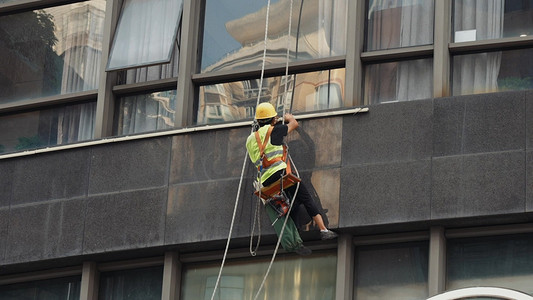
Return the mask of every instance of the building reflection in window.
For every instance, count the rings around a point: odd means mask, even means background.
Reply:
[[[261,66],[264,44],[266,7],[264,2],[259,1],[239,0],[222,1],[216,0],[206,0],[201,72],[208,72]],[[346,55],[346,29],[348,0],[296,0],[293,4],[290,56],[290,61],[298,61],[310,59]],[[284,63],[286,59],[287,39],[289,24],[290,0],[274,0],[271,5],[270,10],[266,63],[271,64]]]
[[[345,106],[344,95],[345,68],[306,73],[289,75],[286,81],[284,76],[265,78],[261,87],[259,79],[248,80],[204,86],[200,87],[200,98],[197,119],[197,124],[205,124],[249,119],[254,117],[259,91],[261,96],[260,102],[269,102],[273,104],[281,115],[284,108],[286,112],[298,113],[329,109],[341,108]]]
[[[462,95],[503,91],[533,89],[533,59],[533,49],[523,49],[519,50],[499,51],[453,56],[453,78],[452,82],[453,86],[453,95]]]
[[[257,299],[316,299],[331,300],[335,299],[336,271],[336,254],[331,252],[317,253],[304,259],[298,256],[278,256],[272,267],[261,294]],[[216,299],[224,300],[253,299],[258,290],[270,261],[270,256],[257,259],[249,260],[237,260],[226,263],[219,287]],[[209,264],[191,264],[186,266],[183,274],[181,300],[211,299],[214,286],[220,266],[219,262]]]
[[[433,59],[419,59],[413,60],[366,65],[365,70],[364,98],[366,104],[375,104],[387,102],[403,101],[432,98],[433,76]]]
[[[379,0],[368,0],[368,12],[365,50],[370,51],[432,44],[433,40],[434,0],[405,0],[401,1]]]
[[[0,116],[0,153],[12,152],[38,148],[81,141],[88,140],[93,138],[96,107],[96,102],[63,106],[54,108]]]
[[[89,1],[0,17],[0,87],[0,103],[11,102],[26,99],[91,90],[98,88],[105,8],[106,0],[93,0]]]
[[[497,0],[485,1],[487,0],[454,0],[454,35],[453,33],[454,42],[464,42],[480,40],[495,39],[511,37],[524,37],[533,35],[533,1],[529,0],[515,0],[511,1]]]
[[[176,90],[168,90],[148,94],[144,94],[119,98],[116,113],[114,125],[114,135],[125,135],[137,133],[156,131],[170,129],[174,129],[175,113],[175,108]]]

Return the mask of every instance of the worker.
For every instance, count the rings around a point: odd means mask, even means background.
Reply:
[[[270,103],[265,102],[258,105],[256,112],[256,118],[258,125],[254,130],[258,132],[262,143],[264,143],[270,129],[272,127],[264,152],[268,159],[275,162],[266,168],[262,166],[260,154],[260,146],[254,132],[248,138],[246,144],[250,159],[258,168],[262,168],[260,181],[263,186],[267,186],[279,180],[284,175],[287,165],[285,161],[278,159],[283,156],[283,142],[285,136],[289,133],[298,128],[299,124],[292,114],[284,114],[284,123],[280,122],[275,109]],[[294,251],[300,254],[310,254],[312,251],[304,246],[293,219],[297,214],[298,207],[303,204],[309,215],[320,229],[320,235],[322,240],[337,238],[337,233],[327,229],[320,213],[310,194],[303,183],[283,189],[291,201],[296,193],[296,195],[290,215],[292,216],[287,222],[281,243],[284,249],[288,251]],[[267,204],[266,206],[267,213],[273,223],[278,217],[277,212]],[[281,229],[282,222],[276,222],[274,225],[276,232],[279,236]]]

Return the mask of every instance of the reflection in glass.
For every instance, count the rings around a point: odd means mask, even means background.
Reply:
[[[0,17],[0,75],[0,103],[11,102],[26,99],[91,90],[97,89],[100,69],[103,28],[106,0],[93,0],[78,3]]]
[[[314,299],[331,300],[335,299],[336,271],[336,253],[320,253],[308,256],[304,259],[297,256],[278,256],[274,263],[260,295],[257,299]],[[258,290],[270,261],[269,257],[259,259],[235,261],[226,263],[215,299],[228,300],[253,299]],[[181,299],[186,300],[211,299],[216,279],[220,268],[220,264],[199,264],[197,265],[187,265],[183,274]]]
[[[529,235],[517,235],[515,236],[506,236],[460,239],[453,239],[448,241],[447,248],[447,268],[446,289],[451,290],[465,287],[476,286],[497,286],[521,291],[529,294],[533,294],[533,287],[531,283],[533,279],[533,258],[531,254],[533,251],[533,236]]]
[[[125,270],[109,272],[100,273],[99,299],[128,300],[160,300],[162,293],[163,267],[160,266],[130,270]]]
[[[428,296],[428,258],[429,246],[427,242],[415,243],[393,245],[361,247],[357,250],[356,259],[356,279],[355,288],[356,299],[361,300],[404,299],[426,299]]]
[[[513,37],[524,37],[533,35],[533,2],[530,0],[514,0],[510,1],[498,0],[493,0],[489,1],[483,0],[454,0],[454,42],[462,42]]]
[[[181,11],[183,0],[125,0],[123,6],[120,18],[114,38],[113,44],[108,63],[108,70],[118,69],[164,62],[169,62],[173,46],[175,42],[178,25],[181,17]]]
[[[94,124],[96,108],[96,102],[90,103],[64,106],[50,109],[0,116],[0,153],[19,151],[75,142],[92,139],[94,131]]]
[[[434,0],[402,0],[398,1],[382,0],[368,0],[368,12],[365,50],[369,51],[432,44],[433,42],[434,4]]]
[[[533,59],[533,49],[520,49],[522,50],[501,51],[453,56],[453,95],[461,95],[503,91],[533,89]]]
[[[77,276],[75,277],[61,278],[38,281],[28,282],[16,284],[0,286],[0,299],[5,300],[18,300],[25,299],[30,300],[53,299],[69,299],[76,300],[80,299],[81,277]]]
[[[266,8],[265,2],[244,0],[206,0],[201,70],[204,72],[227,70],[233,70],[245,67],[257,67],[261,66],[264,44]],[[344,55],[345,51],[347,11],[348,0],[295,0],[293,4],[292,25],[291,23],[290,60],[295,61]],[[287,39],[289,24],[290,0],[275,0],[271,1],[267,47],[267,64],[285,63],[286,59]]]
[[[114,134],[119,135],[124,135],[145,132],[169,129],[174,128],[176,90],[168,90],[154,93],[123,97],[118,100],[118,106],[116,113],[114,128]]]
[[[270,102],[276,107],[280,116],[284,109],[293,113],[339,108],[344,107],[344,91],[345,69],[332,69],[321,71],[291,75],[285,81],[285,76],[265,78],[262,87],[259,86],[260,80],[256,79],[205,86],[200,87],[200,99],[197,117],[197,124],[205,124],[240,120],[254,117],[258,94],[260,91],[261,95],[260,102]]]
[[[365,85],[364,96],[366,104],[375,104],[387,102],[403,101],[432,98],[433,74],[433,63],[432,59],[420,59],[416,60],[404,61],[367,65],[365,69]]]

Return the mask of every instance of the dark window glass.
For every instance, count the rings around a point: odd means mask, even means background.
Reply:
[[[389,102],[403,101],[432,98],[433,76],[433,59],[418,59],[413,60],[366,65],[365,70],[365,78],[364,91],[365,103],[370,104]]]
[[[13,102],[19,100],[98,89],[104,17],[105,13],[105,0],[93,0],[78,3],[0,17],[0,75],[0,103]]]
[[[123,97],[118,99],[118,108],[116,112],[114,133],[117,135],[124,135],[169,129],[174,129],[175,111],[175,106],[176,90],[169,90],[154,93]]]
[[[278,299],[312,299],[331,300],[335,299],[336,271],[336,253],[318,253],[304,258],[297,256],[278,256],[275,261],[262,291],[257,298],[263,300]],[[270,262],[270,256],[251,260],[227,261],[214,299],[221,300],[230,300],[253,299],[258,290]],[[181,299],[186,300],[211,299],[212,294],[220,267],[219,263],[187,265],[183,274]]]
[[[0,286],[0,299],[3,300],[75,300],[80,299],[81,276],[77,276],[75,277],[61,278],[38,281],[15,284],[3,286]]]
[[[499,51],[464,55],[458,55],[453,57],[453,95],[460,95],[482,93],[503,91],[533,89],[533,58],[533,49],[523,49],[519,50]]]
[[[454,0],[454,42],[464,42],[480,40],[495,39],[511,37],[524,37],[533,35],[533,0],[514,0],[510,1],[498,0],[484,1],[486,0]]]
[[[161,300],[162,290],[163,268],[162,266],[154,267],[131,270],[125,270],[101,273],[100,278],[99,295],[98,299],[103,300],[113,299],[114,300]]]
[[[261,87],[259,79],[248,80],[204,86],[200,87],[200,102],[197,117],[197,124],[203,124],[242,120],[254,117],[257,98],[260,92],[260,102],[270,102],[276,107],[280,115],[285,111],[294,113],[315,111],[319,110],[341,108],[346,106],[344,99],[345,68],[289,75],[286,81],[284,76],[265,78]]]
[[[531,294],[533,293],[533,287],[531,283],[533,279],[533,256],[530,255],[533,251],[533,235],[527,235],[505,236],[462,239],[452,239],[448,241],[447,248],[447,289],[449,290],[473,286],[497,286],[516,290]]]
[[[256,67],[261,66],[264,44],[266,8],[266,2],[260,1],[238,0],[206,0],[201,69],[204,72],[227,70],[233,70],[245,67]],[[346,29],[348,0],[315,0],[311,1],[297,0],[293,2],[293,10],[290,35],[291,35],[290,60],[295,61],[344,55],[346,51]],[[285,63],[288,44],[290,1],[271,0],[266,60],[268,64]]]
[[[365,49],[368,51],[433,44],[434,0],[402,0],[398,1],[382,0],[368,0],[368,13]]]
[[[415,243],[361,247],[356,252],[356,268],[355,299],[362,300],[403,299],[418,299],[423,300],[428,298],[428,260],[429,246],[427,242],[420,243]]]
[[[5,115],[0,115],[0,153],[19,151],[75,142],[92,139],[94,132],[94,125],[96,106],[95,102],[90,103],[64,106],[55,108]]]

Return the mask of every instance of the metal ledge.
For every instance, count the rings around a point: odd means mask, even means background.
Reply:
[[[427,57],[432,57],[434,48],[433,45],[427,45],[425,46],[409,47],[392,49],[382,50],[363,52],[361,55],[361,61],[366,63],[377,62],[385,62],[402,60],[411,59],[417,59]]]
[[[195,84],[204,85],[245,80],[252,78],[260,78],[261,74],[261,68],[245,68],[247,69],[242,69],[226,71],[213,72],[197,74],[192,74],[192,80]],[[345,68],[345,60],[346,56],[338,56],[327,58],[301,61],[289,63],[289,73],[293,74],[317,71],[326,69]],[[280,76],[285,74],[285,64],[276,64],[271,66],[266,67],[264,71],[264,77]]]
[[[21,111],[38,108],[45,108],[48,106],[56,105],[60,104],[73,103],[92,100],[96,101],[97,97],[97,90],[91,90],[82,92],[65,94],[54,96],[16,101],[4,104],[0,104],[0,114],[16,111]]]
[[[482,40],[469,42],[453,43],[449,43],[449,50],[451,54],[465,54],[482,52],[493,51],[511,50],[514,49],[528,47],[533,47],[533,36],[529,36],[525,37],[519,37],[507,38],[492,40]]]

